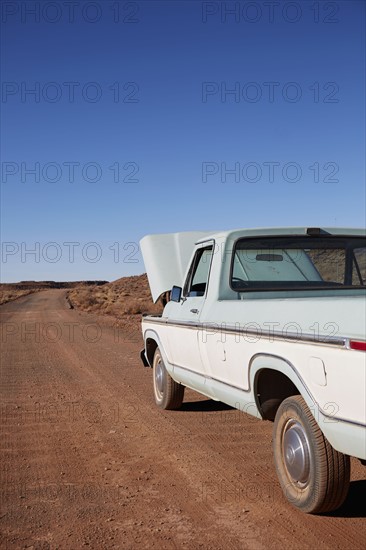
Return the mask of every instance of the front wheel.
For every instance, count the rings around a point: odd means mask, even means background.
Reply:
[[[157,348],[154,355],[153,364],[153,373],[154,395],[155,401],[158,406],[163,409],[169,409],[171,410],[180,408],[183,401],[185,387],[172,379],[166,369],[159,348]]]
[[[275,418],[273,444],[274,458],[277,474],[284,493],[289,502],[306,513],[323,513],[332,511],[340,507],[347,496],[350,478],[350,457],[335,450],[323,435],[314,418],[302,397],[297,395],[285,399],[278,408]]]

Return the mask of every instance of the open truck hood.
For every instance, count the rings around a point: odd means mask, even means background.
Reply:
[[[163,293],[171,290],[172,285],[183,286],[185,276],[195,243],[199,240],[207,236],[212,235],[213,232],[208,232],[197,231],[193,232],[182,232],[167,234],[146,235],[140,242],[141,250],[146,270],[153,301],[156,302]]]

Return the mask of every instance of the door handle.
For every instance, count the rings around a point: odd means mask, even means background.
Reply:
[[[200,313],[199,312],[199,310],[195,308],[193,309],[191,309],[190,312],[196,314]]]

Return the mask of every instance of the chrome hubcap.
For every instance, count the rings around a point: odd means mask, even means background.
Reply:
[[[283,454],[285,463],[288,473],[294,482],[302,485],[306,485],[309,479],[310,473],[310,453],[309,444],[303,427],[298,421],[290,420],[285,427],[283,438]]]
[[[161,395],[163,394],[164,374],[164,369],[161,360],[159,360],[156,365],[155,374],[156,387],[158,391]]]

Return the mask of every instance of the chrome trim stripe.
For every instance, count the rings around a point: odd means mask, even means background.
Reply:
[[[316,336],[312,334],[304,333],[306,334],[290,333],[286,332],[286,334],[279,332],[261,329],[260,335],[257,330],[243,329],[230,325],[223,326],[218,323],[202,323],[195,321],[171,320],[167,318],[149,317],[144,317],[143,321],[151,323],[161,324],[199,330],[207,330],[205,331],[215,330],[225,334],[235,334],[255,337],[259,339],[264,338],[271,340],[283,340],[288,342],[299,341],[312,344],[321,344],[345,348],[349,348],[349,338],[344,337],[324,336]]]
[[[211,376],[196,372],[189,368],[174,364],[173,366],[191,373],[197,376],[199,376],[207,380],[211,380],[234,389],[247,393],[251,393],[250,380],[250,369],[255,358],[261,356],[266,357],[270,357],[282,360],[294,371],[303,385],[308,394],[310,398],[318,408],[320,412],[324,417],[332,419],[335,422],[342,422],[354,425],[361,427],[366,428],[366,424],[359,422],[353,421],[339,417],[327,414],[323,410],[315,400],[313,396],[307,387],[299,373],[291,363],[281,357],[267,354],[258,354],[253,356],[249,364],[248,374],[249,378],[249,389],[245,389],[228,383]],[[259,412],[260,411],[256,402],[255,404]]]
[[[220,383],[221,384],[228,386],[234,389],[248,393],[251,391],[250,385],[248,389],[247,389],[236,386],[223,381],[211,376],[197,372],[193,370],[186,367],[184,367],[180,365],[174,364],[173,366],[191,373],[195,375],[196,375],[200,376],[206,380],[212,380]]]

